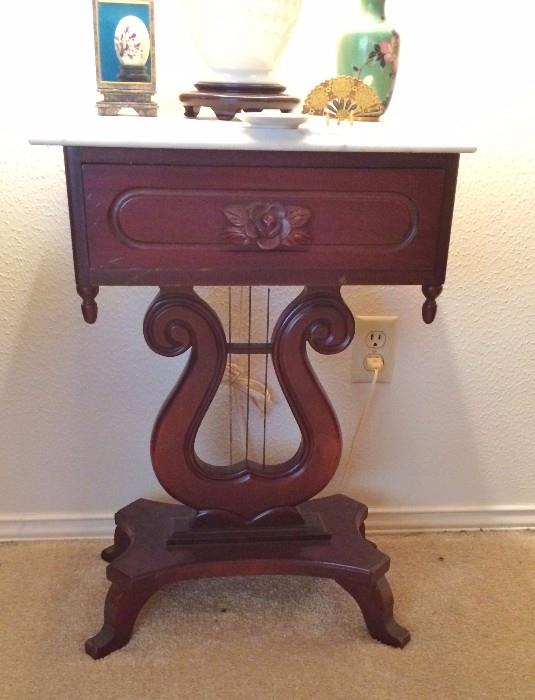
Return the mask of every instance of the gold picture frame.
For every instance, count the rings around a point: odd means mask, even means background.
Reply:
[[[156,116],[158,107],[151,99],[156,90],[156,65],[153,0],[93,0],[93,13],[96,77],[97,87],[103,96],[103,100],[97,102],[98,114],[106,116],[116,116],[125,108],[131,108],[141,116]],[[123,23],[123,32],[120,39],[131,53],[124,52],[134,61],[122,61],[116,49],[121,22]],[[130,19],[131,28],[125,21]],[[143,65],[133,65],[141,63],[144,59]]]

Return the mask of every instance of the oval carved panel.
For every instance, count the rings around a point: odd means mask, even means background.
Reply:
[[[263,198],[253,199],[256,193],[249,191],[234,193],[227,191],[147,189],[133,189],[121,193],[112,201],[109,211],[109,224],[114,239],[130,248],[140,250],[157,249],[169,251],[175,249],[183,255],[183,246],[200,245],[217,247],[221,241],[243,249],[269,250],[306,245],[332,247],[338,246],[392,252],[408,245],[417,233],[419,217],[415,203],[404,194],[392,192],[297,192],[285,193],[287,199],[284,204],[276,199],[277,192],[269,191],[258,193]],[[229,205],[230,196],[235,198]],[[314,203],[314,216],[311,207]]]

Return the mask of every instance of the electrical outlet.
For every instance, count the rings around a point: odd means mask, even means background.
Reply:
[[[367,347],[376,350],[383,347],[386,342],[386,333],[381,330],[371,330],[367,335],[365,341]]]
[[[378,374],[378,382],[385,383],[391,383],[394,368],[397,333],[397,326],[398,316],[356,316],[356,336],[353,350],[351,376],[353,382],[371,382],[374,374],[366,368],[366,357],[381,356],[384,362],[384,369]]]

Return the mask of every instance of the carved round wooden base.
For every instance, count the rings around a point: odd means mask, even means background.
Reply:
[[[265,527],[250,527],[242,536],[241,541],[228,540],[208,542],[202,540],[178,546],[169,540],[177,522],[193,517],[194,511],[183,506],[164,504],[141,499],[117,512],[115,544],[103,552],[104,559],[111,561],[106,575],[112,584],[105,603],[103,627],[98,634],[87,641],[86,652],[97,660],[126,645],[130,639],[137,616],[148,599],[164,585],[194,578],[253,575],[291,575],[314,576],[333,579],[353,597],[360,607],[370,635],[382,643],[402,649],[410,639],[410,633],[394,621],[392,594],[385,576],[390,564],[389,558],[364,537],[364,520],[367,514],[366,506],[344,496],[339,495],[307,502],[298,507],[305,520],[313,516],[322,522],[323,532],[315,538],[304,538],[298,528],[292,538],[278,538],[275,532],[271,539],[265,540]],[[224,536],[224,530],[220,528],[217,533]]]
[[[266,109],[274,109],[286,113],[291,112],[300,102],[299,98],[284,94],[285,87],[277,84],[262,85],[200,82],[195,84],[196,90],[180,94],[180,100],[185,108],[185,116],[189,118],[197,118],[201,107],[210,107],[219,120],[230,121],[241,111],[252,112],[260,112]]]

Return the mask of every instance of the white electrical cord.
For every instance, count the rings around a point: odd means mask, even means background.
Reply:
[[[240,391],[245,400],[248,394],[259,412],[263,415],[264,407],[268,413],[271,407],[273,402],[270,388],[264,382],[247,375],[247,371],[238,364],[233,362],[227,362],[226,370],[223,378],[223,382],[229,384]]]
[[[382,359],[376,364],[374,364],[373,375],[370,387],[369,393],[359,419],[356,425],[352,438],[348,454],[345,462],[339,471],[340,475],[340,487],[337,489],[342,492],[345,490],[352,464],[353,453],[357,438],[366,419],[373,400],[379,374],[382,370],[384,366]]]

